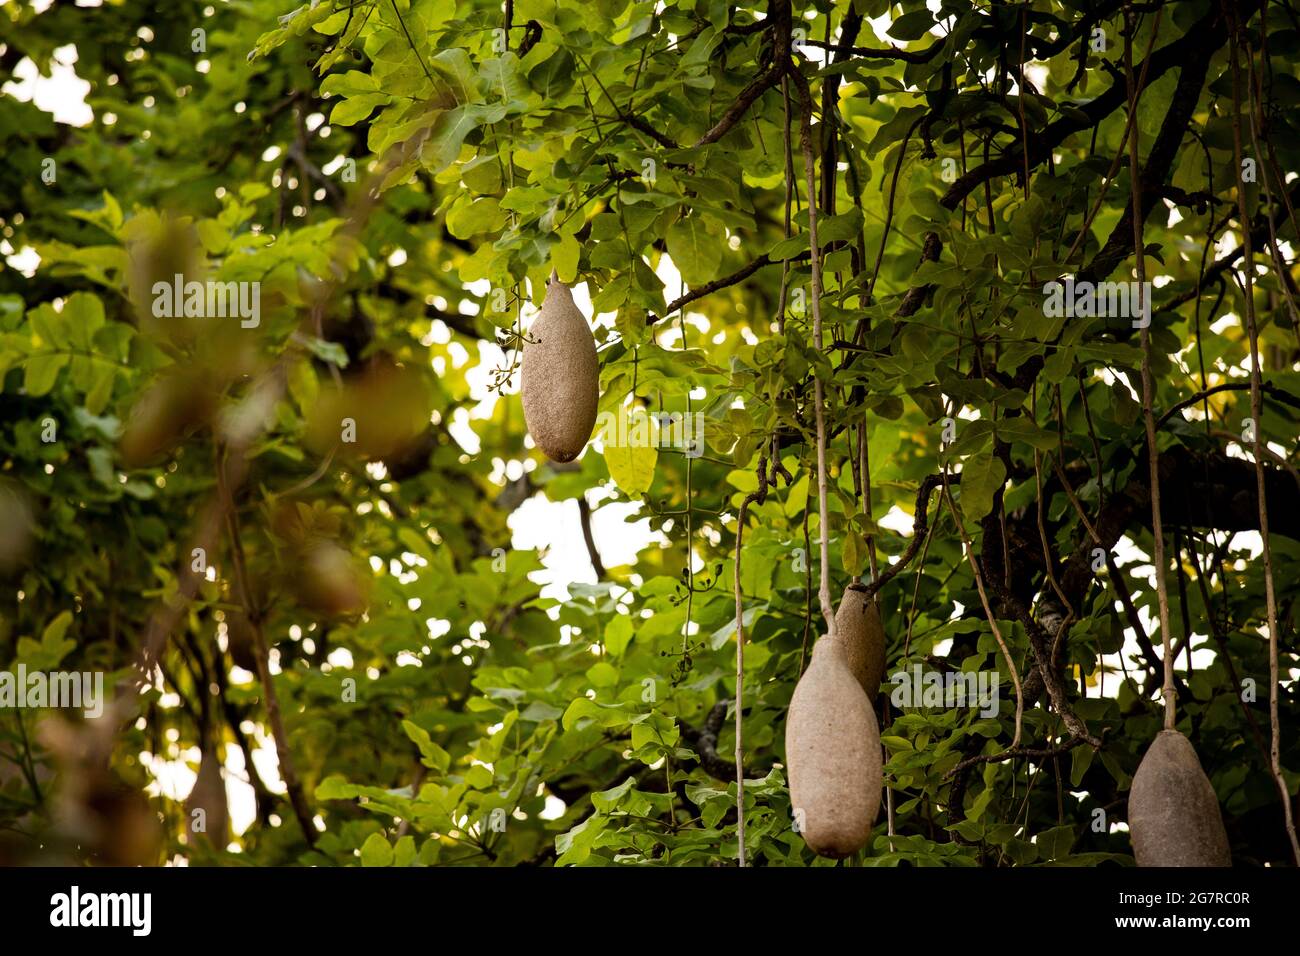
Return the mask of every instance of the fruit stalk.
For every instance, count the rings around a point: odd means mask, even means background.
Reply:
[[[1151,366],[1151,344],[1148,321],[1139,331],[1142,354],[1141,373],[1144,417],[1147,443],[1152,518],[1153,552],[1162,645],[1163,668],[1164,728],[1173,730],[1176,722],[1176,701],[1170,635],[1168,593],[1166,579],[1167,559],[1164,545],[1159,474],[1159,460],[1154,413],[1155,389]],[[1145,289],[1145,257],[1143,239],[1144,224],[1142,211],[1139,145],[1139,123],[1131,122],[1128,142],[1135,262],[1138,296],[1137,315],[1149,314],[1149,304],[1142,301]],[[1130,115],[1135,115],[1139,93],[1135,86],[1132,59],[1132,39],[1135,28],[1132,10],[1125,7],[1125,39],[1123,54],[1129,100],[1128,107]]]
[[[814,324],[814,347],[820,353],[824,347],[821,306],[822,282],[821,259],[817,233],[817,190],[811,128],[812,106],[810,93],[805,78],[792,67],[790,71],[800,102],[802,114],[800,136],[808,198],[808,206],[811,279],[811,302]],[[820,564],[819,603],[830,638],[836,635],[835,614],[831,603],[829,573],[829,535],[826,430],[824,407],[824,385],[814,368],[814,392],[817,441],[817,473],[820,543]]]
[[[1235,16],[1230,18],[1230,59],[1232,76],[1234,156],[1237,173],[1236,189],[1243,258],[1244,305],[1250,353],[1250,402],[1254,441],[1252,451],[1255,466],[1257,503],[1264,575],[1268,637],[1270,684],[1269,710],[1271,731],[1270,750],[1270,770],[1279,790],[1284,810],[1284,824],[1296,864],[1300,867],[1300,848],[1292,809],[1290,792],[1282,772],[1280,758],[1278,686],[1279,682],[1279,627],[1270,542],[1269,519],[1266,496],[1265,450],[1262,429],[1261,363],[1258,344],[1258,330],[1253,299],[1253,244],[1250,232],[1245,186],[1241,174],[1243,163],[1243,143],[1241,125],[1240,67],[1237,34],[1238,25]]]

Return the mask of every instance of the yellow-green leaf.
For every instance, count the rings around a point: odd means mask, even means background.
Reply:
[[[611,476],[619,488],[630,497],[638,497],[649,490],[653,481],[657,460],[655,424],[644,410],[621,407],[606,418],[607,426],[602,433],[606,463]]]
[[[59,371],[69,362],[68,354],[38,354],[30,357],[26,363],[24,377],[24,389],[29,396],[38,397],[47,394],[53,387],[57,379]]]
[[[560,281],[567,284],[572,282],[576,279],[580,252],[580,245],[572,235],[560,236],[551,249],[552,262]]]

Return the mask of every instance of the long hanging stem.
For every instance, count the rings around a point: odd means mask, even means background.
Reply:
[[[1229,12],[1230,52],[1232,74],[1234,155],[1237,180],[1236,187],[1239,225],[1243,251],[1244,306],[1250,353],[1250,397],[1259,524],[1263,562],[1268,633],[1270,680],[1269,710],[1271,731],[1270,752],[1271,772],[1279,789],[1284,811],[1284,821],[1294,860],[1300,866],[1300,851],[1289,791],[1281,770],[1278,690],[1279,678],[1279,629],[1269,536],[1269,517],[1266,498],[1265,450],[1261,424],[1262,412],[1261,363],[1258,345],[1258,329],[1253,302],[1253,253],[1244,183],[1242,177],[1243,151],[1241,122],[1240,71],[1236,16]]]
[[[865,411],[859,429],[859,468],[862,497],[862,508],[869,522],[874,525],[874,514],[869,451],[869,430],[867,424],[868,415]],[[870,574],[873,584],[877,581],[879,574],[878,560],[875,551],[875,533],[868,533],[865,537],[865,545],[867,550]]]
[[[785,170],[784,238],[789,239],[792,234],[792,210],[796,188],[790,130],[790,99],[788,85],[788,77],[783,77],[781,84],[784,111],[783,144],[783,155]],[[788,292],[788,279],[790,263],[788,259],[782,261],[782,272],[777,313],[778,330],[781,335],[785,333],[785,316]]]
[[[743,706],[744,650],[743,597],[741,571],[743,532],[749,504],[754,501],[761,503],[766,493],[766,458],[760,455],[759,472],[759,489],[744,499],[738,514],[734,568],[734,583],[736,626],[736,680],[734,724],[735,747],[738,855],[739,867],[746,867],[743,750]],[[783,152],[785,171],[784,237],[788,239],[792,233],[792,213],[795,185],[790,129],[790,103],[788,77],[782,76],[781,86],[784,109]],[[790,262],[783,260],[777,316],[778,330],[784,335]],[[772,457],[774,464],[779,454],[779,445],[774,437],[772,443]]]
[[[1022,737],[1024,705],[1022,684],[1013,657],[990,604],[981,571],[973,549],[973,544],[965,529],[964,520],[951,496],[946,465],[942,472],[943,480],[943,494],[958,530],[964,551],[971,567],[979,596],[992,632],[1002,654],[1014,687],[1016,700],[1015,726],[1011,750],[1019,748]]]
[[[283,722],[278,697],[269,667],[269,648],[265,638],[261,612],[252,604],[252,596],[239,526],[238,513],[228,481],[225,450],[219,447],[215,450],[218,493],[223,501],[230,544],[230,552],[245,614],[253,632],[257,669],[279,765],[279,771],[285,785],[291,808],[308,845],[314,847],[319,835],[299,779]]]
[[[1162,645],[1163,671],[1164,728],[1172,731],[1176,723],[1176,698],[1170,637],[1168,592],[1165,578],[1166,564],[1161,507],[1159,464],[1154,410],[1155,388],[1151,367],[1150,321],[1146,320],[1140,331],[1142,355],[1141,373],[1152,513],[1153,553]],[[1135,260],[1137,277],[1137,315],[1145,317],[1150,313],[1150,303],[1145,302],[1145,260],[1143,240],[1142,187],[1139,172],[1139,125],[1135,120],[1138,94],[1133,74],[1132,45],[1135,23],[1131,7],[1125,6],[1125,38],[1123,56],[1128,95],[1128,111],[1132,119],[1128,144]]]
[[[738,864],[743,869],[746,865],[743,752],[743,717],[744,648],[742,583],[741,576],[741,565],[744,524],[747,516],[748,496],[738,511],[734,567],[734,584],[736,623],[736,678],[735,701],[735,755],[737,793],[736,800],[737,818]],[[760,473],[764,468],[766,463],[760,462]]]
[[[737,515],[736,546],[733,573],[737,649],[736,654],[735,747],[738,855],[739,867],[746,867],[744,796],[743,736],[744,633],[741,564],[743,549],[743,535],[749,507],[753,503],[762,504],[767,497],[768,454],[765,450],[760,453],[758,468],[758,488],[743,499]],[[777,440],[773,436],[771,443],[773,457],[778,453]]]
[[[823,332],[821,306],[822,284],[821,259],[817,233],[817,211],[815,165],[811,134],[812,108],[811,96],[804,77],[791,67],[789,72],[800,100],[802,114],[800,135],[808,194],[809,233],[811,278],[811,301],[814,323],[814,347],[820,353],[823,348]],[[820,562],[819,604],[827,627],[827,635],[833,638],[836,634],[835,617],[830,594],[828,493],[826,453],[826,429],[824,407],[824,388],[821,378],[814,372],[814,391],[817,450]]]

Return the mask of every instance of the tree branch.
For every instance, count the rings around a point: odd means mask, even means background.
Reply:
[[[802,261],[809,258],[809,254],[801,254],[788,260],[772,260],[764,253],[732,274],[712,281],[690,290],[667,305],[662,316],[657,316],[653,313],[647,314],[646,325],[653,325],[665,318],[672,315],[686,305],[722,289],[739,283],[763,267],[778,264],[783,261]]]
[[[1216,4],[1180,38],[1153,52],[1138,71],[1146,74],[1145,89],[1171,69],[1198,61],[1208,62],[1212,54],[1228,39],[1221,11]],[[1099,96],[1049,125],[1028,142],[1028,165],[1032,168],[1042,163],[1072,134],[1098,126],[1104,119],[1127,102],[1127,93],[1123,79],[1119,77]],[[1009,147],[999,156],[971,170],[954,181],[940,200],[940,204],[951,210],[956,209],[963,199],[988,180],[1022,171],[1026,165],[1022,145],[1016,144]],[[1258,5],[1258,0],[1242,0],[1242,16],[1249,17]]]
[[[581,527],[590,562],[598,580],[605,579],[607,572],[595,543],[591,522],[591,507],[584,494],[580,494],[577,498]]]
[[[736,765],[718,754],[717,749],[718,736],[724,724],[730,701],[721,699],[711,709],[701,729],[696,729],[679,716],[677,720],[682,739],[691,745],[698,755],[700,767],[713,778],[724,783],[734,783],[737,779]],[[762,779],[765,774],[746,779]]]
[[[771,25],[770,35],[773,45],[771,65],[744,88],[735,101],[724,113],[717,123],[694,144],[694,149],[716,142],[728,133],[744,116],[755,101],[766,91],[775,85],[786,72],[789,64],[791,40],[791,9],[790,0],[770,0],[767,17],[763,22]]]

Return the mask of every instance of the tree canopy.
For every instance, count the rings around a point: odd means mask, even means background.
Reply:
[[[1235,864],[1300,863],[1290,805],[1300,788],[1297,609],[1300,562],[1300,314],[1297,310],[1299,21],[1293,3],[1240,2],[717,0],[350,0],[110,3],[6,3],[0,12],[0,264],[0,670],[107,674],[105,713],[0,706],[0,861],[297,865],[822,865],[795,828],[783,732],[792,692],[847,585],[861,583],[880,605],[888,669],[877,700],[886,796],[859,865],[1132,865],[1125,803],[1139,760],[1163,726],[1186,734],[1216,792]],[[551,276],[575,289],[598,346],[600,427],[576,462],[550,462],[528,435],[518,391],[520,356]],[[549,590],[546,549],[514,547],[521,507],[544,498],[553,537],[585,542],[587,581]],[[993,709],[902,692],[908,675],[987,676],[999,689]],[[22,81],[40,72],[83,80],[86,122],[59,122]],[[608,561],[592,517],[621,505],[634,560]]]

